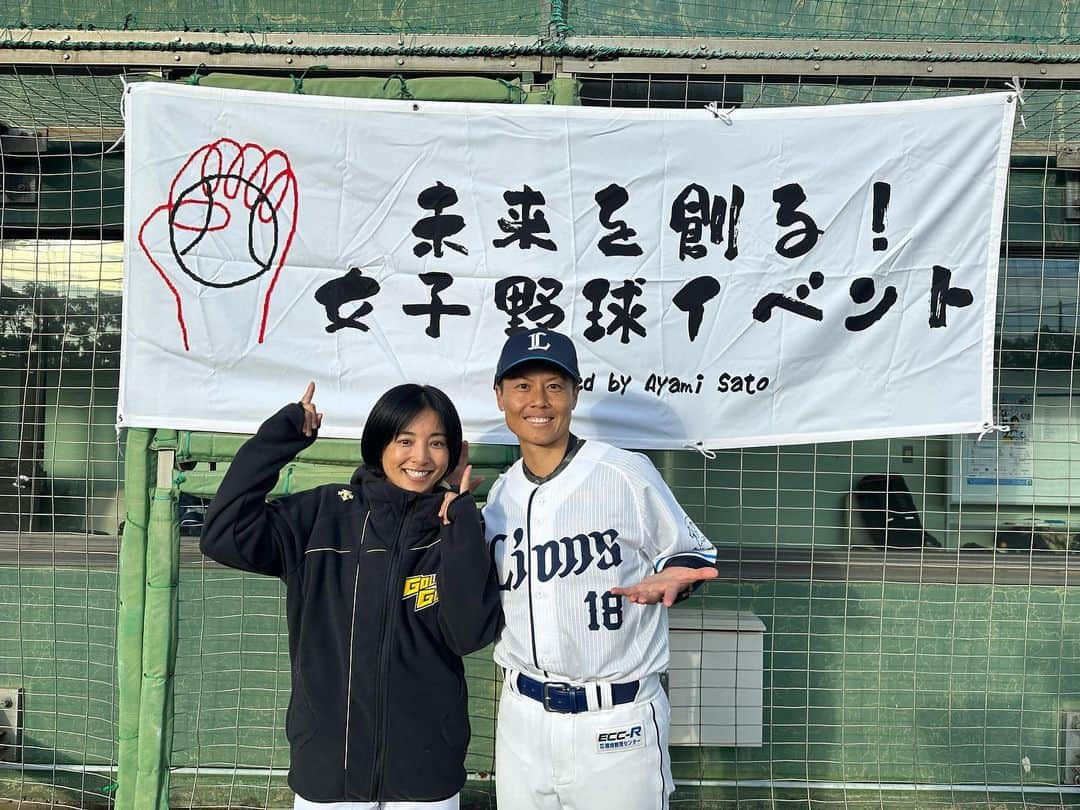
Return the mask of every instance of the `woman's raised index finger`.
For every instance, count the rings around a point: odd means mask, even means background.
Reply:
[[[460,482],[459,491],[460,494],[464,494],[470,492],[470,481],[472,469],[472,465],[467,465],[464,471]]]
[[[301,400],[301,404],[310,404],[312,401],[315,388],[315,384],[314,381],[310,381]]]

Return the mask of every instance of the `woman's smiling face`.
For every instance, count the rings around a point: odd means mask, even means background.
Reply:
[[[389,481],[399,488],[416,493],[430,492],[447,473],[450,455],[445,429],[434,410],[424,409],[383,449],[381,461],[382,470]]]

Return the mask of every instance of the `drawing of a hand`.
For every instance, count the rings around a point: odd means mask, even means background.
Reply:
[[[259,315],[258,343],[265,338],[271,295],[296,231],[298,187],[288,156],[278,149],[268,151],[259,145],[222,138],[193,152],[171,183],[167,201],[153,210],[142,223],[138,237],[140,247],[175,298],[177,318],[185,351],[190,349],[180,285],[190,289],[189,281],[207,288],[224,289],[242,286],[268,275],[261,286],[265,289]]]

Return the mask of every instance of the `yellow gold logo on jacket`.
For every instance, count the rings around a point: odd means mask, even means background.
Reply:
[[[437,603],[439,599],[436,583],[436,574],[412,576],[406,579],[404,585],[403,599],[408,599],[415,596],[416,602],[414,611],[418,611]]]

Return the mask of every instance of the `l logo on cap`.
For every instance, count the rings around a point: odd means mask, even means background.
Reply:
[[[530,335],[530,343],[529,350],[532,351],[541,350],[545,351],[549,350],[550,345],[542,342],[546,335],[545,333],[540,332]]]

